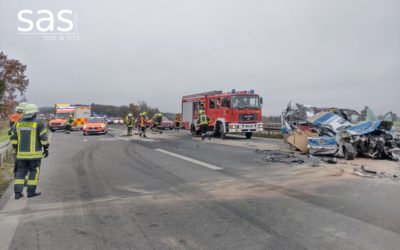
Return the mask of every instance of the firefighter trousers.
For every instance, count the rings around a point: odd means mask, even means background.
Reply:
[[[175,122],[175,130],[178,131],[179,131],[180,127],[180,122]]]
[[[40,171],[41,159],[36,159],[32,160],[17,160],[17,168],[15,176],[14,191],[16,193],[22,193],[24,188],[25,180],[25,176],[28,175],[27,188],[27,192],[28,194],[32,194],[36,192],[36,188],[37,188]]]
[[[128,126],[127,129],[127,135],[132,135],[133,126],[132,128],[132,126]]]
[[[140,136],[142,137],[146,137],[146,126],[142,126],[144,127],[140,127]]]
[[[202,140],[206,139],[204,138],[207,137],[209,138],[207,139],[211,139],[210,135],[208,133],[208,124],[202,124],[200,125],[200,129]]]

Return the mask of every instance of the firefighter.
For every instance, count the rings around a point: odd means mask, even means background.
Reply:
[[[200,110],[199,115],[197,122],[197,123],[200,127],[201,135],[203,141],[206,138],[204,137],[208,137],[209,140],[211,140],[211,138],[208,132],[208,129],[209,119],[206,115],[204,110]]]
[[[162,131],[158,129],[161,127],[162,123],[162,119],[163,115],[160,113],[158,113],[156,117],[157,129],[158,132],[161,133],[162,133]]]
[[[140,132],[140,136],[145,138],[146,136],[146,127],[147,119],[146,117],[147,113],[145,112],[143,112],[139,118],[139,124]]]
[[[69,134],[72,130],[72,125],[74,121],[74,117],[73,114],[70,114],[67,120],[66,121],[66,129],[65,133]]]
[[[49,154],[48,147],[49,149],[48,134],[45,124],[36,118],[39,111],[37,106],[33,104],[27,104],[23,113],[22,119],[13,126],[11,133],[11,141],[16,157],[17,162],[18,162],[14,185],[15,199],[19,199],[23,196],[23,192],[25,181],[25,176],[28,175],[27,188],[27,197],[30,198],[40,195],[42,193],[36,191],[37,188],[41,162],[42,157],[46,158]]]
[[[153,118],[152,131],[154,133],[161,133],[161,131],[159,129],[160,125],[161,127],[162,118],[162,114],[158,113],[156,114],[155,114]]]
[[[9,124],[11,128],[21,117],[24,109],[24,108],[28,103],[26,102],[21,102],[16,108],[15,114],[14,112],[10,117]]]
[[[130,112],[126,118],[127,132],[127,136],[132,136],[132,132],[135,121],[134,122],[133,116]]]
[[[180,127],[181,118],[180,117],[180,113],[177,113],[175,116],[175,131],[179,131]]]
[[[16,108],[16,112],[10,116],[10,120],[9,125],[10,123],[10,129],[8,133],[8,134],[11,140],[12,130],[13,125],[21,119],[24,109],[28,103],[26,102],[21,102]],[[18,163],[15,157],[14,158],[14,176],[15,178]]]

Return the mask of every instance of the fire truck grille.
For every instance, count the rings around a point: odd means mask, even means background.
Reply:
[[[243,122],[255,121],[256,119],[256,114],[240,114],[239,116],[239,120]]]

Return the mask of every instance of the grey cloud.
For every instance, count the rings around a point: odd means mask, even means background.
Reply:
[[[290,99],[316,105],[350,107],[361,109],[366,103],[380,113],[390,110],[400,113],[399,97],[400,63],[400,28],[399,1],[377,1],[355,0],[321,1],[317,0],[255,1],[210,0],[198,1],[130,1],[126,0],[112,1],[10,1],[0,0],[0,7],[4,14],[0,18],[0,48],[11,57],[19,58],[28,65],[31,85],[27,94],[30,101],[43,105],[50,105],[61,101],[91,103],[125,104],[131,101],[144,100],[167,111],[179,111],[181,95],[216,89],[254,89],[265,98],[264,114],[278,114]],[[50,9],[54,11],[61,9],[72,9],[78,13],[80,40],[71,42],[54,42],[44,41],[39,37],[27,37],[16,35],[17,11],[24,9]]]

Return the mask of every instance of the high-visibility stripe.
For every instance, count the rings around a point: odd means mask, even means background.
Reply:
[[[46,140],[47,141],[44,140],[42,140],[40,141],[42,145],[47,145],[50,143]]]
[[[11,140],[11,144],[16,145],[18,144],[18,140]]]
[[[21,185],[25,184],[25,180],[23,179],[15,179],[15,180],[14,184],[17,185]]]
[[[35,152],[36,150],[36,130],[32,130],[34,131],[31,131],[30,143],[30,147],[29,151],[31,152]]]
[[[46,133],[48,133],[47,129],[44,129],[40,134],[40,136]]]
[[[40,167],[37,167],[36,170],[36,172],[34,180],[28,180],[28,183],[27,184],[31,186],[37,186],[38,184],[39,177],[40,171]]]
[[[34,155],[26,156],[17,155],[17,159],[21,160],[26,159],[40,159],[42,158],[42,154],[38,155]]]
[[[21,138],[21,132],[18,128],[17,131],[17,138],[21,139],[19,138]],[[17,153],[19,153],[21,145],[19,142],[19,145],[17,140],[18,147],[17,148]]]

